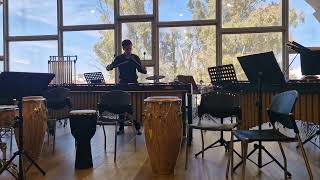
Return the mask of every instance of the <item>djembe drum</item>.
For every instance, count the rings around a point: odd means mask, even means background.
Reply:
[[[170,96],[157,96],[153,97],[149,97],[144,100],[145,109],[144,112],[144,131],[147,149],[153,172],[157,174],[173,174],[176,162],[180,149],[182,137],[182,126],[181,105],[181,101],[178,97]]]
[[[41,96],[31,96],[27,97],[22,97],[22,105],[23,127],[23,137],[24,149],[30,157],[34,160],[38,160],[41,152],[44,140],[45,132],[47,127],[48,113],[45,100],[47,100]],[[18,145],[19,143],[19,128],[15,128],[15,137]]]
[[[76,153],[75,168],[77,169],[81,169],[92,168],[93,166],[91,150],[91,146],[90,142],[96,131],[97,119],[97,111],[93,110],[72,110],[74,111],[70,111],[70,123],[71,133],[75,139],[76,143]]]

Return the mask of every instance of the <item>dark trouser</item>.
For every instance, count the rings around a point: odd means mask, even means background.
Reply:
[[[124,130],[124,122],[125,116],[124,115],[120,115],[119,118],[122,120],[120,121],[119,122],[119,130]],[[133,123],[136,129],[136,130],[140,130],[141,126],[139,122],[136,120],[134,120]]]

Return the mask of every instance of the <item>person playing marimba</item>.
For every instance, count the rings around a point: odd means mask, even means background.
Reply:
[[[117,56],[113,62],[106,67],[107,71],[109,71],[113,69],[118,67],[120,72],[119,77],[120,81],[119,82],[120,84],[137,83],[138,83],[137,78],[138,80],[137,71],[146,75],[147,71],[145,67],[141,62],[140,57],[132,53],[132,42],[127,39],[122,41],[122,45],[124,52],[123,54]],[[141,134],[140,129],[140,123],[134,120],[134,124],[137,130],[137,134],[139,135]],[[123,134],[124,132],[124,123],[120,122],[118,134]]]

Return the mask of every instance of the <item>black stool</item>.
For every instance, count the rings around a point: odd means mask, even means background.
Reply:
[[[93,167],[91,150],[91,146],[90,142],[96,131],[97,119],[97,111],[93,110],[72,110],[74,111],[70,111],[70,123],[71,133],[75,139],[76,143],[76,153],[75,168],[78,169],[82,169],[91,168]]]

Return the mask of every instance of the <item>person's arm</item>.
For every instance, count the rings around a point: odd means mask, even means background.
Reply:
[[[134,58],[134,60],[140,65],[137,65],[137,68],[138,72],[145,74],[147,74],[147,72],[146,68],[142,63],[139,57],[135,55]]]
[[[115,63],[116,65],[118,61],[118,57],[115,58],[115,59],[111,64],[107,65],[106,70],[109,71],[113,69],[115,65]]]

